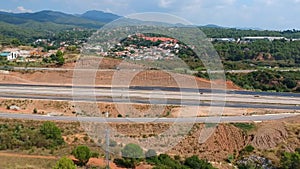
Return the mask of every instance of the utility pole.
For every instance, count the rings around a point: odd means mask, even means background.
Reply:
[[[110,169],[109,162],[110,155],[109,150],[110,134],[109,127],[107,127],[106,130],[105,134],[106,144],[106,151],[105,149],[106,153],[106,169]],[[106,112],[106,118],[110,117],[109,116],[109,112]]]

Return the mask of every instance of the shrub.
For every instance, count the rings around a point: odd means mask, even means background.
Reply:
[[[45,122],[40,128],[40,133],[45,136],[46,139],[49,139],[53,141],[52,146],[62,145],[64,142],[63,137],[62,139],[61,130],[54,124],[56,123],[50,122]]]
[[[121,151],[124,158],[123,163],[126,167],[135,168],[136,164],[137,166],[138,164],[144,156],[144,154],[142,148],[138,145],[132,143],[128,143]]]
[[[73,154],[75,158],[79,160],[79,165],[83,165],[82,166],[86,165],[86,164],[89,160],[91,156],[91,152],[89,148],[89,147],[83,145],[79,145],[81,146],[77,146],[72,152],[72,156]]]
[[[184,164],[189,167],[193,169],[202,169],[200,168],[207,169],[215,169],[210,163],[205,160],[200,160],[199,157],[194,155],[195,156],[192,156],[186,159]]]
[[[117,142],[113,140],[110,140],[109,145],[111,147],[116,147],[117,146]]]
[[[56,164],[56,166],[52,169],[76,169],[76,167],[73,161],[70,159],[66,157],[62,157]]]
[[[252,123],[233,123],[234,126],[243,130],[244,131],[249,131],[255,128],[255,125]]]
[[[280,162],[281,168],[284,169],[299,169],[300,167],[300,154],[297,152],[294,153],[284,152],[281,157]]]
[[[144,156],[143,151],[140,146],[132,143],[127,144],[124,148],[123,148],[121,152],[122,152],[122,156],[124,157],[135,158],[143,158]]]
[[[245,151],[249,153],[254,151],[254,147],[251,145],[247,145],[244,149]]]
[[[157,156],[157,154],[155,150],[151,149],[149,149],[145,154],[146,159],[147,158]]]
[[[91,157],[94,158],[99,158],[100,154],[97,152],[91,152]]]

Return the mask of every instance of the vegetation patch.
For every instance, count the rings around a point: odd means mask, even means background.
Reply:
[[[256,125],[255,127],[255,124],[251,123],[233,123],[231,124],[238,128],[242,129],[242,130],[247,132],[248,131],[255,129]]]

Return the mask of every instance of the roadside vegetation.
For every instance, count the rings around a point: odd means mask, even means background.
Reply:
[[[192,156],[182,160],[180,156],[175,156],[174,158],[166,154],[162,154],[158,155],[157,154],[154,150],[150,149],[144,154],[143,150],[137,145],[135,144],[130,143],[125,146],[122,150],[122,154],[123,158],[118,158],[114,160],[115,163],[121,167],[132,168],[136,168],[140,163],[145,162],[153,166],[153,169],[216,169],[206,160],[202,160],[197,156]]]
[[[300,91],[300,71],[291,71],[261,70],[260,70],[248,73],[226,73],[226,80],[230,80],[240,87],[247,90],[258,91],[282,92],[292,92],[299,93]],[[214,79],[214,77],[209,77],[208,73],[197,72],[195,76],[208,79]]]
[[[251,123],[232,123],[232,125],[233,125],[238,128],[239,128],[245,132],[251,131],[251,130],[255,129],[255,124]]]
[[[30,127],[28,128],[21,124],[12,125],[0,124],[0,150],[6,150],[21,149],[28,150],[32,148],[33,147],[50,149],[55,148],[64,144],[64,141],[61,134],[61,130],[52,122],[46,122],[38,128],[34,127]]]
[[[239,86],[245,89],[252,90],[265,91],[286,92],[300,92],[300,87],[297,82],[300,82],[300,72],[298,71],[288,71],[284,72],[272,71],[256,71],[258,72],[253,72],[245,74],[233,74],[227,73],[227,78],[232,81]]]
[[[16,168],[22,163],[29,164],[20,169],[26,168],[43,167],[49,169],[73,169],[74,167],[82,169],[97,167],[87,162],[92,158],[105,158],[104,151],[97,147],[95,143],[86,136],[78,137],[74,138],[66,137],[68,135],[75,135],[80,131],[78,128],[79,124],[44,122],[40,122],[36,123],[31,121],[9,120],[2,120],[0,124],[0,129],[1,153],[5,153],[19,155],[27,155],[32,157],[21,157],[14,161],[10,156],[0,158],[7,160],[7,164],[1,165],[10,168]],[[144,150],[139,146],[134,144],[121,145],[111,139],[112,144],[111,147],[114,152],[110,158],[115,164],[121,167],[134,168],[140,165],[150,165],[157,169],[202,169],[214,169],[213,165],[204,158],[202,159],[195,155],[186,156],[185,154],[172,156],[167,154],[159,154],[154,150]],[[240,149],[235,150],[233,154],[228,154],[228,157],[223,160],[230,163],[241,169],[250,168],[260,168],[264,165],[268,165],[280,169],[293,169],[299,167],[299,148],[294,151],[287,152],[283,149],[276,150],[272,156],[277,158],[275,163],[263,155],[262,151],[249,143]],[[252,123],[232,123],[235,127],[239,128],[243,131],[245,136],[255,134],[255,130],[256,126]],[[37,158],[42,158],[40,164]],[[45,159],[49,157],[48,161]],[[30,159],[33,161],[28,161]]]

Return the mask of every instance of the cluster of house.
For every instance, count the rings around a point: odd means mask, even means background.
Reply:
[[[157,42],[160,41],[160,44],[157,46],[152,46],[148,47],[146,46],[142,46],[138,47],[138,46],[134,44],[124,47],[124,50],[120,51],[112,52],[100,52],[99,54],[103,56],[112,56],[122,58],[128,58],[131,60],[171,60],[175,58],[175,54],[179,52],[179,49],[180,45],[176,39],[163,37],[149,37],[141,34],[137,37],[153,42]],[[119,46],[123,46],[120,43],[116,45]]]
[[[254,42],[252,41],[261,40],[265,40],[272,41],[277,40],[294,41],[299,41],[300,39],[289,39],[285,37],[280,37],[264,36],[256,36],[250,37],[251,36],[247,37],[244,37],[236,39],[234,38],[212,38],[208,39],[211,41],[228,42],[245,43]]]
[[[0,53],[0,57],[5,58],[9,61],[23,62],[26,61],[33,62],[43,58],[48,57],[57,52],[57,50],[49,50],[48,52],[44,52],[43,49],[44,48],[30,48],[26,49],[16,48],[5,48],[7,49],[3,49]]]

